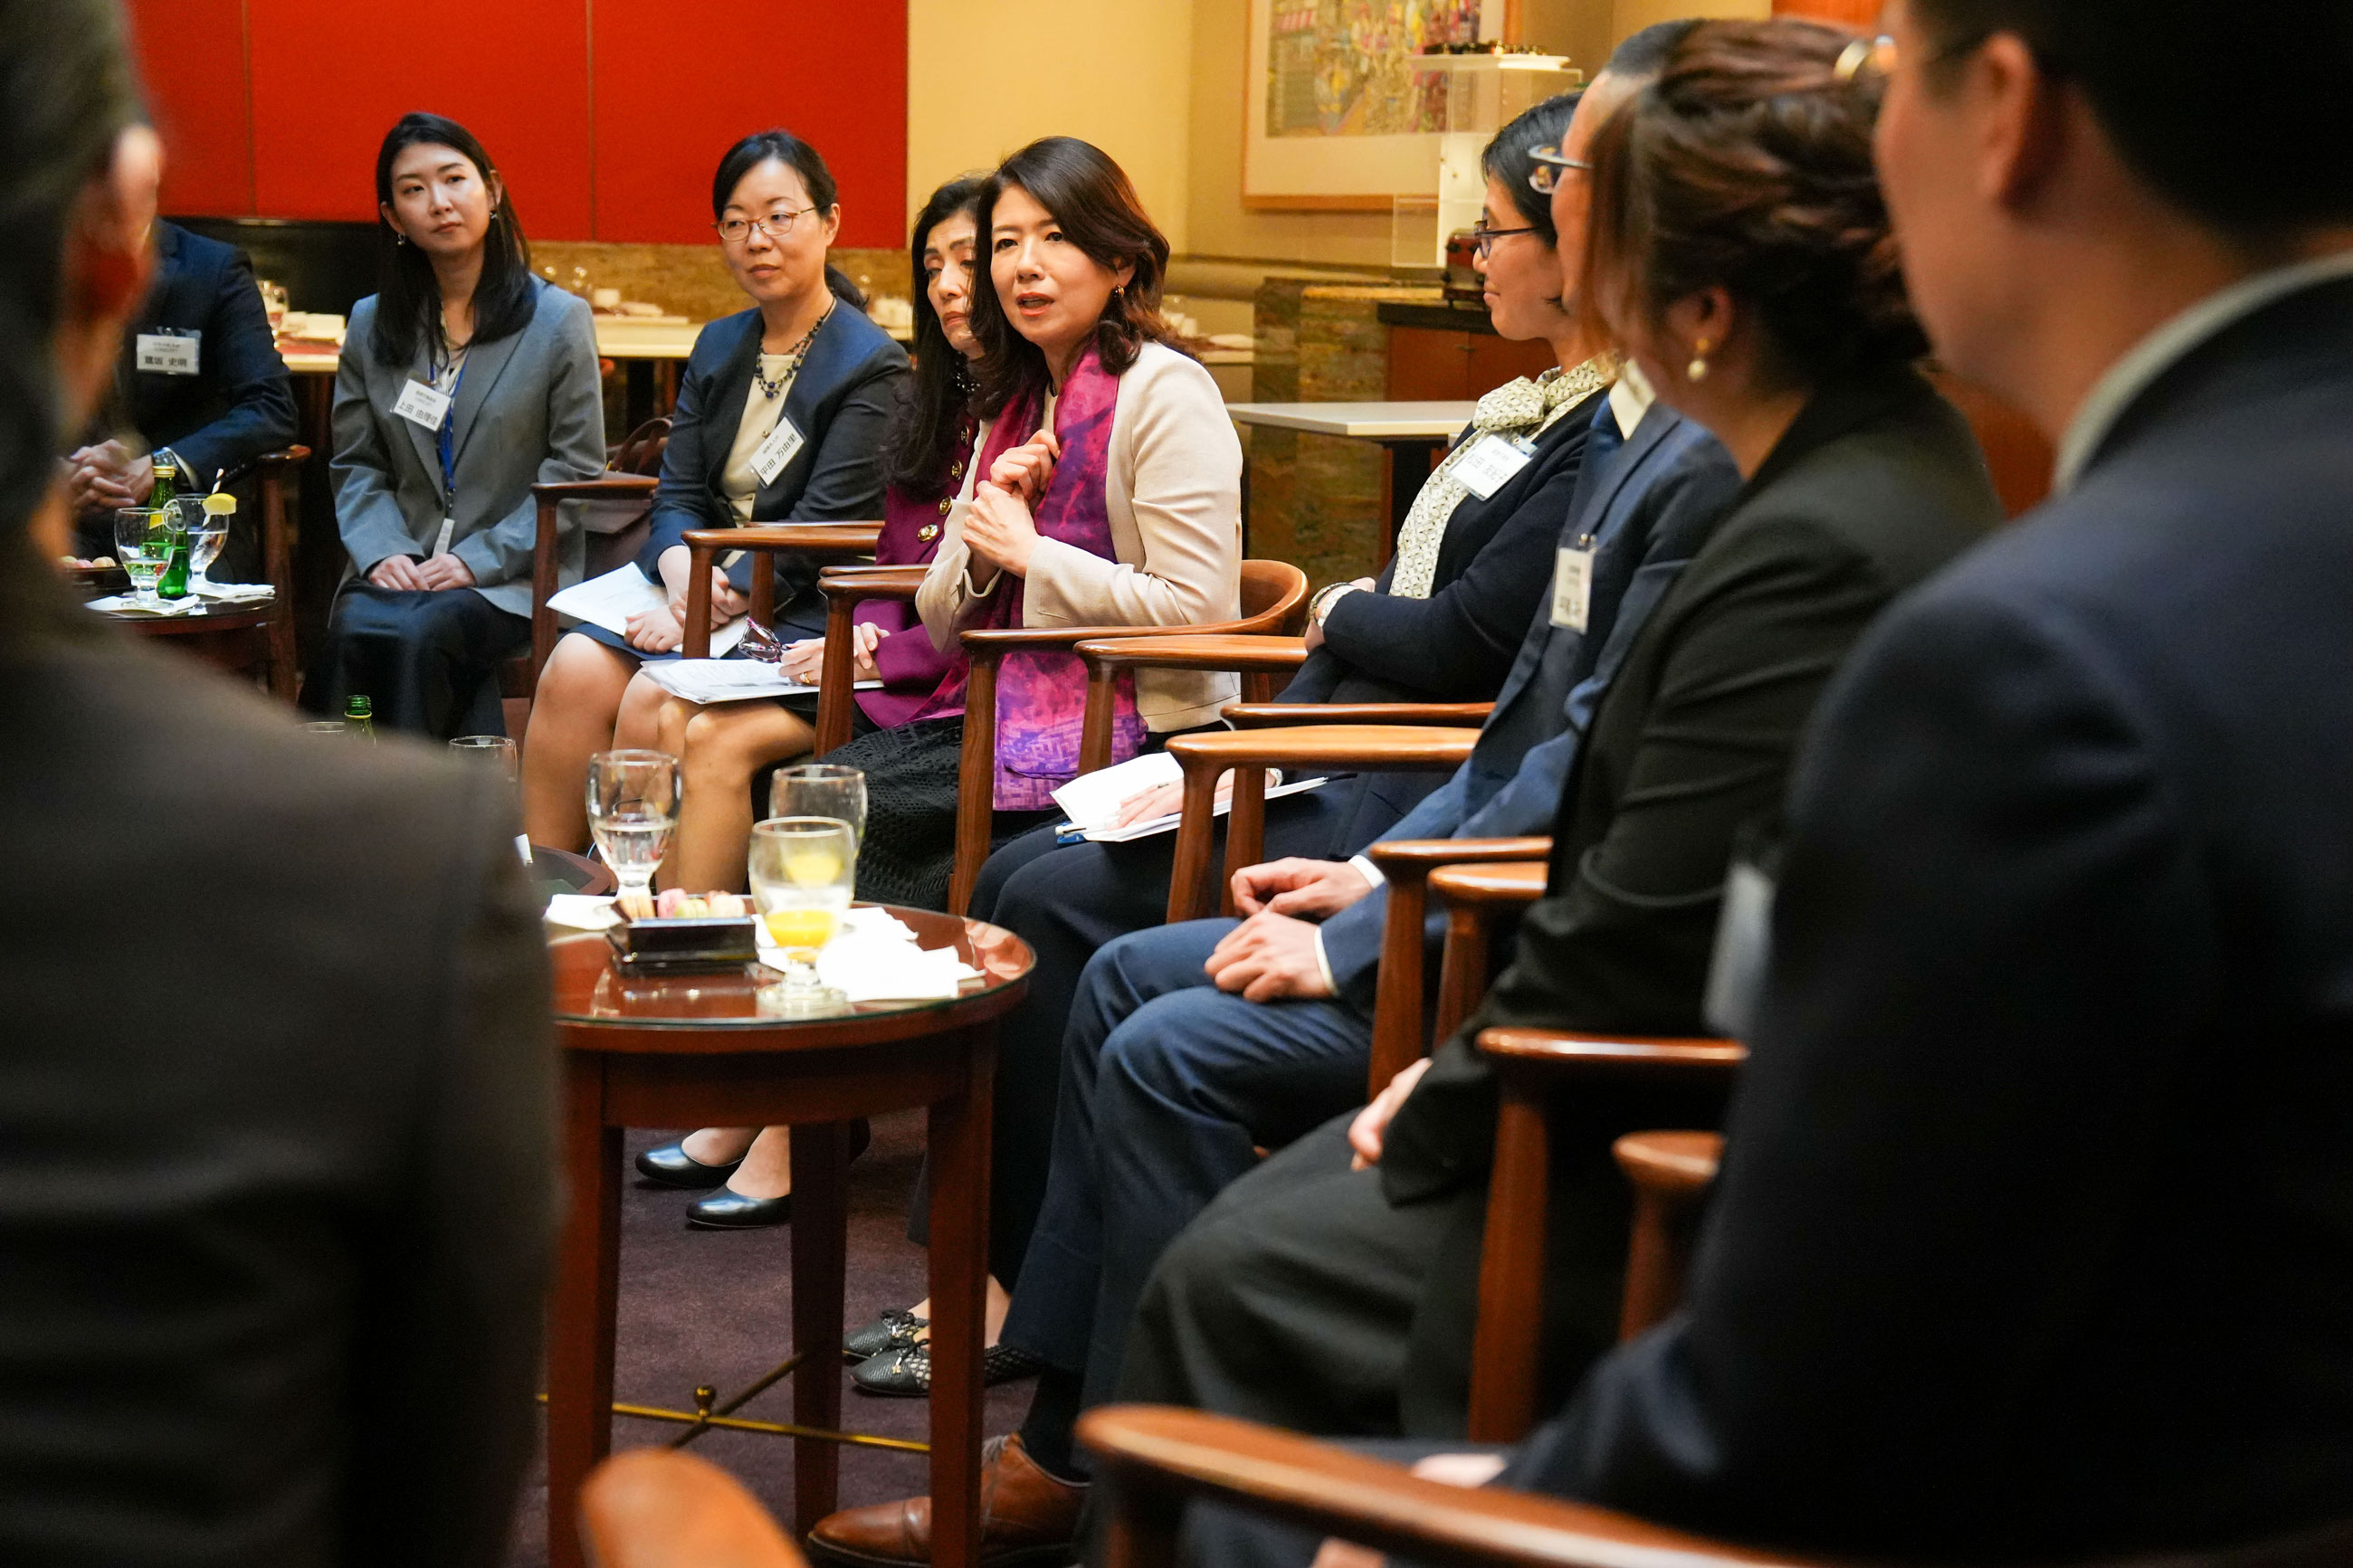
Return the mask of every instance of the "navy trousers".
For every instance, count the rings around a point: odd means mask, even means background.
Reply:
[[[1216,919],[1143,931],[1111,943],[1086,964],[1065,1037],[1046,1194],[1002,1337],[1054,1366],[1082,1376],[1082,1405],[1104,1402],[1114,1388],[1137,1300],[1163,1248],[1226,1187],[1259,1164],[1258,1148],[1285,1145],[1364,1100],[1371,1020],[1343,1001],[1248,1002],[1212,987],[1200,966],[1235,921]]]
[[[340,717],[350,696],[367,695],[377,726],[447,740],[461,734],[505,732],[498,666],[530,647],[531,620],[498,608],[474,590],[399,591],[356,581],[346,586],[334,605],[327,633],[303,693],[303,704],[314,711]]]
[[[1058,847],[1050,825],[1019,837],[992,853],[976,887],[970,915],[1009,929],[1028,942],[1037,958],[1025,998],[1002,1022],[994,1101],[990,1247],[991,1273],[1009,1289],[1017,1284],[1044,1194],[1059,1088],[1064,1034],[1082,973],[1092,956],[1119,937],[1159,926],[1165,919],[1174,848],[1173,834],[1122,844],[1082,843]],[[1352,779],[1314,793],[1273,801],[1267,811],[1267,858],[1334,856],[1335,834],[1356,810]],[[919,1244],[928,1241],[927,1184],[918,1182],[908,1234]]]

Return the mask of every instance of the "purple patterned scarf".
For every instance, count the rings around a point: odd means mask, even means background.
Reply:
[[[1062,653],[1015,653],[1002,659],[997,691],[997,770],[993,804],[997,810],[1041,810],[1051,806],[1051,790],[1076,776],[1085,700],[1084,668],[1075,656]],[[1061,454],[1046,492],[1032,510],[1039,533],[1106,559],[1115,559],[1105,497],[1109,445],[1120,380],[1103,370],[1092,344],[1073,367],[1055,403],[1054,426]],[[1122,672],[1116,679],[1112,761],[1123,761],[1142,752],[1147,733],[1135,704],[1132,673]],[[1008,406],[994,426],[980,461],[984,476],[998,456],[1030,438],[1038,426],[1039,403],[1027,397]],[[998,591],[976,626],[1010,629],[1027,625],[1023,595]]]

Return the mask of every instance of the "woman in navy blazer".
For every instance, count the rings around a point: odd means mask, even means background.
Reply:
[[[704,327],[684,371],[638,570],[667,593],[667,607],[631,619],[626,637],[595,626],[580,626],[561,640],[540,679],[524,750],[524,817],[533,842],[579,848],[587,841],[583,783],[589,755],[611,745],[629,682],[645,658],[677,657],[688,591],[685,531],[754,522],[865,521],[881,517],[883,480],[880,455],[883,431],[908,369],[905,353],[863,314],[858,291],[826,259],[840,221],[835,182],[815,148],[777,129],[745,137],[724,155],[713,182],[712,205],[723,260],[755,307]],[[777,632],[822,636],[824,616],[814,562],[782,554],[774,558]],[[754,556],[742,555],[713,575],[711,613],[715,626],[745,610]],[[663,693],[641,682],[649,711],[638,717],[650,725]]]

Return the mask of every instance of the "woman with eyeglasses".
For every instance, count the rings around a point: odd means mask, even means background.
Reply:
[[[745,137],[723,157],[712,184],[712,209],[723,260],[754,307],[704,327],[684,370],[638,569],[665,593],[667,606],[630,619],[627,636],[583,626],[561,639],[539,681],[523,753],[525,823],[533,842],[579,849],[587,840],[583,784],[589,754],[613,744],[617,725],[652,732],[664,692],[644,681],[631,700],[646,710],[624,717],[624,696],[643,660],[678,657],[688,596],[686,531],[756,523],[874,520],[883,514],[883,434],[909,369],[905,353],[863,314],[859,292],[827,259],[841,219],[835,182],[818,151],[788,132],[775,129]],[[821,636],[824,616],[816,563],[780,554],[774,558],[776,633]],[[714,627],[745,610],[755,557],[745,553],[713,572],[710,611]]]

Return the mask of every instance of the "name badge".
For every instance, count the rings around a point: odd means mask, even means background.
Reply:
[[[456,526],[454,519],[445,518],[442,521],[432,554],[437,557],[448,553],[453,538]]]
[[[1532,459],[1532,452],[1515,441],[1492,433],[1481,437],[1450,471],[1453,479],[1476,498],[1486,500],[1524,469]]]
[[[438,432],[444,422],[451,403],[449,395],[413,378],[407,381],[392,411],[429,431]]]
[[[1550,621],[1551,626],[1581,633],[1587,631],[1589,616],[1595,550],[1589,543],[1558,549]]]
[[[764,486],[775,482],[804,444],[804,438],[787,416],[780,416],[776,425],[752,456],[751,466]]]
[[[190,330],[184,332],[140,333],[135,339],[135,364],[139,371],[177,375],[195,375],[198,374],[200,331]]]

